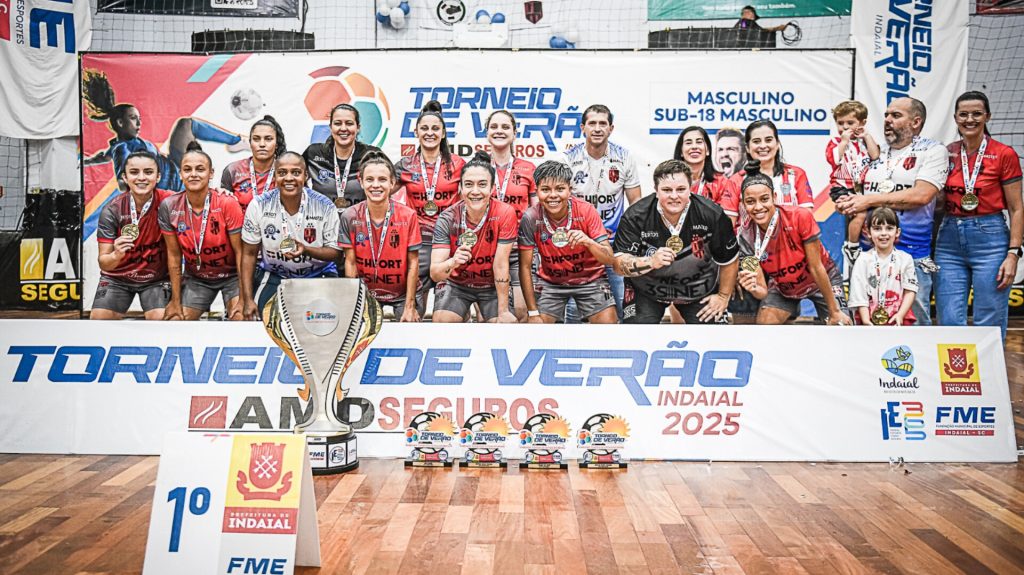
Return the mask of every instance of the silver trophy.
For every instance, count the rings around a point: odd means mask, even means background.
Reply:
[[[320,475],[347,471],[358,467],[356,438],[351,426],[337,418],[336,404],[344,400],[345,392],[341,385],[345,372],[381,329],[382,309],[360,280],[348,278],[283,279],[276,293],[263,309],[263,323],[270,337],[302,370],[305,386],[298,392],[301,399],[312,402],[312,415],[295,427],[295,433],[306,433],[313,473]]]

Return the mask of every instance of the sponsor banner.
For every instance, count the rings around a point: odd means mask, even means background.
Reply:
[[[0,136],[29,139],[49,139],[78,134],[77,97],[77,53],[88,49],[92,40],[90,0],[0,0]]]
[[[702,125],[713,135],[726,126],[742,130],[755,119],[772,119],[779,125],[786,160],[805,169],[815,193],[817,220],[835,225],[836,243],[844,228],[825,192],[829,173],[822,157],[833,123],[829,109],[852,94],[853,53],[846,51],[775,53],[750,51],[682,52],[428,51],[364,51],[292,54],[176,55],[89,54],[82,57],[82,76],[95,85],[109,85],[117,103],[129,105],[138,115],[141,128],[126,130],[90,112],[89,102],[82,102],[82,149],[84,168],[85,308],[89,310],[98,275],[94,246],[96,225],[103,206],[119,193],[114,175],[125,152],[145,146],[166,156],[165,166],[173,166],[183,152],[183,143],[197,137],[212,158],[217,175],[230,162],[250,156],[248,146],[234,146],[256,119],[271,113],[282,125],[290,148],[297,151],[329,137],[328,114],[333,105],[348,101],[360,111],[360,141],[379,146],[393,159],[416,153],[415,121],[423,105],[432,98],[441,103],[453,152],[467,158],[479,149],[487,149],[486,120],[494,109],[510,109],[520,125],[513,155],[537,163],[560,156],[567,147],[582,140],[581,116],[588,104],[603,103],[613,110],[615,129],[610,139],[630,149],[636,158],[644,193],[653,192],[653,166],[671,157],[679,130],[690,125]],[[687,70],[686,80],[666,76],[665,70]],[[267,82],[267,70],[273,70],[274,81]],[[605,81],[629,76],[630,82]],[[334,178],[326,172],[313,178]]]
[[[788,2],[739,0],[727,1],[687,0],[648,0],[648,20],[692,20],[739,19],[743,8],[752,5],[760,18],[783,18],[813,16],[842,16],[850,14],[852,0],[805,0]]]
[[[856,99],[866,104],[870,112],[868,122],[869,131],[882,142],[883,111],[893,99],[908,96],[921,100],[927,106],[928,118],[921,135],[945,142],[952,141],[957,134],[952,120],[955,100],[965,89],[967,73],[967,51],[969,2],[934,2],[930,0],[858,0],[852,13],[852,35],[856,56]]]
[[[98,12],[195,16],[275,17],[283,17],[298,18],[299,12],[300,0],[98,0]]]
[[[742,460],[931,461],[1016,461],[1013,423],[1002,345],[997,328],[840,329],[814,326],[534,326],[389,324],[347,372],[343,386],[349,391],[339,410],[358,432],[362,456],[406,456],[408,431],[425,411],[456,423],[483,411],[508,420],[512,430],[528,430],[534,437],[555,431],[533,425],[539,419],[564,422],[567,458],[581,456],[573,428],[601,413],[628,422],[629,458]],[[153,454],[165,432],[279,431],[287,433],[312,411],[297,395],[302,377],[256,323],[75,322],[6,320],[0,326],[6,337],[0,356],[0,452]],[[510,459],[524,456],[521,440],[507,450]],[[275,485],[246,487],[261,492],[279,490],[283,476]]]

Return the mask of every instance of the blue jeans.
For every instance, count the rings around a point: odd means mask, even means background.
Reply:
[[[932,326],[931,311],[932,290],[936,272],[926,271],[922,264],[927,258],[919,258],[914,260],[918,283],[918,291],[913,304],[911,310],[916,319],[915,326]]]
[[[623,316],[623,309],[622,304],[624,296],[624,278],[614,272],[614,269],[610,266],[605,266],[606,273],[615,302],[618,319],[621,324]],[[574,300],[570,299],[567,304],[564,321],[567,324],[579,324],[581,322],[578,316],[577,308]]]
[[[967,308],[970,291],[973,286],[973,324],[977,326],[999,326],[1005,341],[1007,327],[1009,288],[996,290],[998,270],[1006,257],[1009,243],[1009,232],[1002,213],[967,218],[947,216],[940,226],[936,245],[935,260],[940,267],[936,292],[936,299],[938,318],[942,325],[955,326],[967,326]]]

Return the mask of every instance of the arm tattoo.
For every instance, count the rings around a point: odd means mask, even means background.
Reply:
[[[624,255],[621,267],[624,277],[636,277],[647,273],[653,269],[650,262],[650,258],[641,258],[631,255]]]

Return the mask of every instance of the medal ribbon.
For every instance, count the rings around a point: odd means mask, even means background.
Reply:
[[[656,209],[662,219],[663,223],[669,231],[671,236],[679,236],[684,223],[685,219],[692,204],[692,200],[687,202],[687,203],[682,213],[679,218],[677,225],[673,227],[669,222],[669,221],[666,217],[660,204],[656,204]]]
[[[698,181],[698,185],[696,189],[696,194],[705,197],[710,198],[710,193],[705,194],[706,183],[702,175]]]
[[[204,242],[208,219],[212,192],[208,189],[205,199],[201,219],[201,226],[198,239],[196,239],[194,225],[190,226],[190,229],[194,245],[194,250],[197,257],[197,263],[196,268],[198,271],[201,267],[201,258],[202,246]],[[193,221],[194,214],[191,206],[186,196],[185,201],[189,211],[190,225]]]
[[[421,151],[420,156],[420,168],[425,192],[428,202],[434,201],[436,194],[436,189],[440,170],[441,158],[440,153],[435,161],[433,169],[433,177],[428,187],[427,181],[426,163]]]
[[[129,200],[131,220],[133,225],[138,226],[139,222],[146,214],[150,208],[155,194],[155,187],[149,198],[142,207],[141,214],[137,214],[134,195],[131,195]]]
[[[568,201],[568,211],[566,219],[566,226],[559,226],[559,230],[567,230],[571,228],[572,222],[572,200],[571,197]],[[545,211],[541,208],[543,222],[548,232],[553,235],[555,233]]]
[[[887,179],[892,180],[895,169],[900,163],[913,149],[913,142],[907,146],[901,154],[898,157],[897,155],[895,165],[892,161],[891,148],[886,150],[885,168],[887,173]]]
[[[380,237],[376,250],[374,249],[373,236],[373,226],[368,205],[364,205],[365,213],[365,220],[370,247],[372,260],[374,269],[374,282],[377,282],[379,266],[378,263],[383,251],[388,229],[393,212],[394,201],[388,199],[388,210],[385,216],[381,229]]]
[[[294,238],[294,234],[288,232],[288,226],[289,221],[295,223],[295,227],[300,228],[304,227],[305,219],[304,213],[307,202],[307,196],[306,189],[303,188],[300,202],[300,206],[295,219],[291,219],[289,218],[282,202],[280,214],[282,219],[282,227],[285,235],[289,236]],[[279,195],[279,197],[279,203],[281,200]]]
[[[253,192],[255,195],[258,186],[257,177],[254,164],[254,160],[250,157],[249,165],[250,181]],[[266,182],[263,190],[259,195],[267,193],[270,189],[273,182],[273,175],[274,165],[273,162],[268,173]]]
[[[875,253],[875,272],[876,276],[875,299],[878,307],[885,309],[886,304],[886,300],[885,296],[887,291],[887,286],[892,276],[896,261],[895,252],[890,255],[886,277],[883,282],[880,261],[877,253]]]
[[[988,138],[983,136],[983,140],[978,150],[976,157],[974,166],[968,179],[969,166],[965,143],[961,141],[960,156],[964,185],[965,195],[969,194],[974,195],[975,184],[980,172],[983,161],[983,157],[987,147]]]
[[[754,256],[760,261],[764,261],[768,244],[777,226],[780,215],[778,208],[776,210],[763,237],[760,231],[760,227],[755,225],[756,231],[754,249]]]
[[[344,199],[344,190],[347,184],[348,179],[353,158],[355,154],[355,147],[346,162],[345,165],[344,173],[341,172],[339,168],[337,155],[332,153],[334,164],[334,172],[336,180],[336,190],[337,198]]]
[[[461,228],[463,232],[471,231],[475,234],[478,234],[486,222],[489,215],[490,203],[489,201],[484,214],[474,229],[470,230],[468,229],[467,218],[468,208],[465,203],[463,203],[461,213]]]
[[[513,156],[510,160],[501,185],[497,189],[497,198],[504,203],[507,192],[508,186],[510,182],[515,160]],[[495,171],[499,168],[495,165]]]

